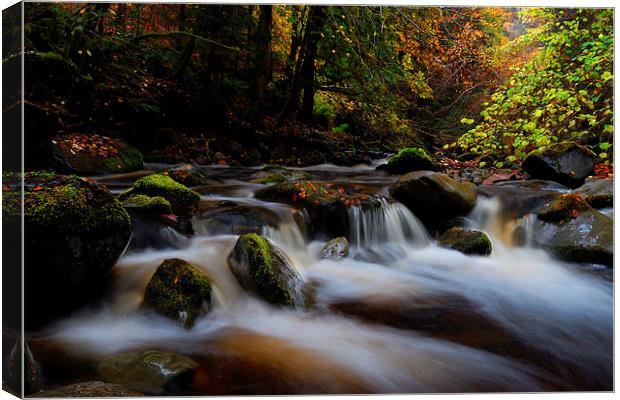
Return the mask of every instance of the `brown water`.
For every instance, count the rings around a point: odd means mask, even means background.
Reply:
[[[348,211],[352,230],[352,255],[341,261],[320,260],[316,254],[323,243],[308,241],[293,218],[294,210],[287,206],[253,199],[253,192],[262,185],[247,183],[257,168],[208,167],[207,173],[224,181],[217,187],[199,188],[204,200],[226,200],[271,212],[274,222],[263,228],[263,233],[287,254],[300,274],[316,291],[316,307],[310,311],[275,308],[241,290],[225,261],[238,236],[212,233],[200,216],[191,221],[197,234],[189,239],[171,230],[151,234],[166,235],[171,248],[128,252],[118,261],[107,298],[99,304],[81,311],[36,334],[32,348],[39,349],[43,366],[62,370],[48,376],[48,386],[97,376],[89,367],[105,355],[135,349],[158,348],[188,355],[202,364],[181,394],[421,393],[446,392],[581,390],[612,390],[613,283],[576,266],[556,261],[540,249],[513,246],[509,237],[516,226],[531,227],[531,215],[516,221],[501,220],[497,200],[481,198],[468,220],[471,227],[485,231],[492,239],[494,252],[488,257],[469,256],[436,246],[415,216],[400,204],[384,201],[380,209],[366,211],[353,207]],[[197,265],[214,283],[215,309],[190,330],[140,308],[143,290],[160,262],[173,256]],[[365,185],[384,195],[393,179],[368,167],[345,168],[326,165],[307,169],[317,180]],[[116,191],[123,190],[141,173],[99,178]],[[155,170],[164,166],[150,165]]]

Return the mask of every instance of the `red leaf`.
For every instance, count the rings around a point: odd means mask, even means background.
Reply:
[[[39,191],[43,189],[44,189],[44,188],[40,186],[37,186],[32,189],[34,191]]]
[[[177,216],[173,214],[172,214],[165,215],[166,218],[174,222],[178,221],[177,220]]]
[[[571,216],[574,218],[577,218],[580,214],[580,213],[577,209],[573,209],[571,212]]]

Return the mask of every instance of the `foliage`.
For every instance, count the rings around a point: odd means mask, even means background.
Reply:
[[[480,122],[450,146],[461,151],[478,153],[492,158],[499,164],[521,160],[533,149],[559,141],[572,140],[587,144],[598,150],[599,158],[606,160],[613,136],[613,10],[607,9],[594,10],[590,9],[564,10],[556,9],[530,9],[520,14],[525,21],[539,20],[541,24],[519,40],[537,41],[539,49],[532,60],[519,67],[515,67],[513,76],[495,92],[480,114]],[[462,119],[463,124],[472,124],[474,120]]]

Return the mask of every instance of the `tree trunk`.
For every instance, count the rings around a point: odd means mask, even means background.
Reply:
[[[308,39],[306,45],[304,60],[300,72],[300,78],[304,94],[302,104],[300,118],[307,122],[312,122],[313,118],[314,97],[315,91],[315,63],[318,47],[318,43],[321,37],[320,32],[324,24],[325,12],[324,8],[316,5],[311,12],[306,32]]]
[[[263,107],[265,95],[266,87],[271,78],[272,67],[271,62],[271,39],[272,17],[272,5],[260,5],[260,17],[258,29],[256,37],[255,64],[255,95],[258,102],[259,109]]]

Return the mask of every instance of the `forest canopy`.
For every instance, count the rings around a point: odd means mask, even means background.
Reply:
[[[352,163],[364,161],[376,153],[394,152],[400,148],[417,146],[465,160],[501,167],[518,164],[530,151],[557,141],[574,141],[594,149],[602,162],[609,162],[613,137],[613,9],[584,9],[266,5],[27,3],[25,7],[27,128],[31,134],[30,164],[37,165],[42,146],[50,137],[64,133],[95,133],[124,139],[142,149],[150,160],[212,162],[227,155],[242,163],[279,162],[294,164],[329,162]]]

